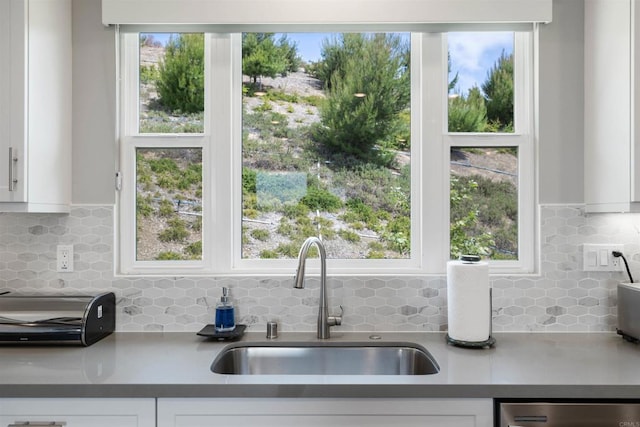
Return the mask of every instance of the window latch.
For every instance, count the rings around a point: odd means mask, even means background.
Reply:
[[[115,188],[118,192],[119,191],[122,189],[122,173],[119,171],[115,173]]]

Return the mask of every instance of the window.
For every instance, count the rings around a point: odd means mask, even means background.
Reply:
[[[451,256],[456,257],[464,253],[480,253],[493,260],[518,260],[520,248],[519,233],[519,214],[521,208],[529,209],[533,206],[519,206],[519,192],[527,192],[526,182],[520,185],[519,157],[532,147],[525,105],[520,104],[515,111],[514,90],[520,82],[516,80],[514,65],[517,39],[512,32],[487,32],[483,33],[448,33],[449,66],[448,139],[451,166],[450,185]],[[521,80],[527,80],[521,69],[517,77]],[[482,136],[482,143],[472,140]],[[519,99],[522,95],[523,88],[519,88]]]
[[[410,259],[411,219],[410,197],[411,193],[410,130],[411,124],[410,33],[316,33],[294,34],[244,33],[243,38],[243,164],[242,259],[279,259],[296,258],[301,245],[307,236],[317,235],[324,239],[328,259]],[[269,67],[265,67],[261,59],[268,55],[274,55]]]
[[[492,261],[493,271],[532,272],[534,227],[531,33],[475,33],[471,37],[487,36],[501,42],[491,44],[489,65],[474,74],[481,79],[469,84],[463,64],[473,64],[468,51],[458,48],[466,33],[217,33],[141,32],[124,30],[121,35],[120,129],[122,188],[119,194],[119,272],[125,274],[291,274],[302,239],[319,234],[326,243],[332,274],[394,274],[443,273],[446,260],[460,252],[484,252]],[[497,116],[485,112],[496,97],[485,82],[493,68],[513,90],[502,98],[512,110]],[[299,52],[314,51],[307,59]]]

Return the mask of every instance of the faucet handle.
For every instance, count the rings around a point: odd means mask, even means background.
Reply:
[[[339,306],[341,311],[339,316],[329,316],[328,318],[328,322],[329,326],[334,326],[341,325],[344,312],[343,306],[341,305]]]

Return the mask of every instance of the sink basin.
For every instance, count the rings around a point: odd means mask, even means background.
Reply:
[[[287,343],[243,343],[228,345],[215,359],[211,367],[212,372],[219,374],[260,375],[425,375],[439,373],[439,367],[436,361],[424,347],[413,343],[359,342],[291,342]]]

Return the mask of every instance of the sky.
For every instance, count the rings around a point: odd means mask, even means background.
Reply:
[[[458,72],[458,86],[454,89],[455,93],[466,95],[469,89],[475,85],[480,87],[486,78],[488,70],[492,67],[503,51],[507,54],[513,53],[513,33],[505,32],[459,32],[457,33],[449,33],[448,38],[451,57],[451,76]],[[296,43],[299,54],[305,62],[318,61],[321,57],[322,40],[330,36],[326,33],[291,33],[287,34],[289,40]],[[169,34],[154,34],[155,39],[164,43],[168,40]]]

